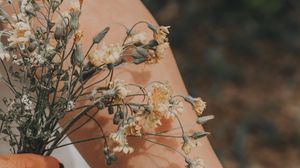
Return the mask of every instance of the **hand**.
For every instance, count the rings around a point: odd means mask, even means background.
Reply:
[[[33,154],[16,154],[12,155],[0,155],[0,168],[59,168],[60,166],[59,161],[53,157],[49,156],[45,156]]]

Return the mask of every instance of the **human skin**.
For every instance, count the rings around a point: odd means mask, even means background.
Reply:
[[[58,160],[50,156],[47,157],[33,154],[19,154],[17,155],[0,155],[0,168],[59,168],[59,164]]]
[[[83,31],[84,35],[82,42],[85,51],[90,46],[92,37],[107,26],[111,27],[110,31],[103,41],[107,44],[121,43],[125,36],[125,32],[124,28],[121,24],[125,25],[129,27],[140,21],[146,21],[156,25],[156,21],[140,1],[136,0],[115,0],[111,1],[105,0],[86,0],[83,3],[79,29]],[[172,87],[175,94],[188,95],[187,91],[182,80],[171,50],[168,50],[166,57],[161,60],[159,64],[151,65],[127,65],[124,67],[116,69],[114,78],[123,79],[130,83],[135,83],[141,85],[145,85],[152,81],[168,81]],[[134,153],[127,155],[122,154],[118,155],[119,160],[115,162],[109,167],[118,168],[124,168],[128,167],[133,168],[138,168],[142,167],[147,168],[163,167],[168,168],[183,168],[186,164],[184,159],[176,153],[164,147],[160,146],[135,138],[131,138],[128,143],[135,148]],[[91,167],[106,167],[102,150],[104,141],[100,140],[75,145],[84,158]],[[220,168],[222,167],[215,154],[207,138],[200,139],[200,145],[192,152],[191,157],[198,157],[204,160],[206,168]],[[101,134],[99,129],[95,123],[90,122],[69,137],[74,141],[97,136]],[[184,114],[180,116],[183,125],[188,132],[204,130],[203,128],[195,123],[196,115],[189,106],[185,106],[186,110]],[[109,119],[105,112],[99,112],[96,118],[104,127],[107,133],[116,130]],[[179,151],[181,151],[181,141],[175,139],[153,138],[152,139],[176,148]],[[179,127],[176,120],[164,120],[163,125],[159,130],[168,130]],[[136,27],[136,31],[145,31],[150,39],[153,34],[143,25]],[[65,122],[71,117],[72,113],[65,118]],[[68,5],[64,3],[64,9],[68,9]],[[172,31],[171,27],[171,33],[177,33]]]
[[[83,46],[86,50],[90,45],[94,35],[109,25],[112,28],[104,40],[106,44],[115,43],[121,43],[125,36],[125,32],[120,23],[129,27],[140,21],[146,21],[153,24],[157,24],[153,17],[140,1],[136,0],[113,0],[115,1],[99,0],[95,1],[89,0],[83,2],[82,12],[80,20],[80,30],[84,31]],[[120,68],[115,72],[115,78],[123,79],[130,83],[136,83],[141,85],[145,85],[152,81],[168,81],[173,89],[174,93],[184,95],[188,94],[173,56],[171,50],[167,50],[167,55],[159,64],[151,65],[126,65],[126,67]],[[118,168],[123,167],[137,168],[141,167],[148,168],[160,167],[173,168],[183,168],[186,164],[181,156],[164,147],[146,142],[140,139],[133,138],[129,142],[131,146],[135,147],[135,153],[127,155],[120,154],[118,161],[114,162],[112,167]],[[105,167],[105,163],[103,159],[102,150],[103,141],[94,141],[87,143],[83,143],[75,145],[91,167]],[[200,145],[193,152],[191,156],[202,158],[207,168],[220,168],[222,167],[215,154],[207,138],[200,139]],[[196,115],[189,106],[186,106],[186,111],[180,118],[187,131],[203,130],[203,128],[195,123]],[[99,129],[92,121],[80,130],[74,134],[70,136],[71,140],[87,138],[99,135]],[[157,141],[174,147],[181,152],[181,145],[180,141],[173,139],[156,138]],[[107,115],[100,112],[96,117],[104,126],[105,130],[114,130],[117,129],[108,123]],[[159,130],[166,130],[178,127],[178,123],[175,120],[171,121],[166,120],[164,125]],[[137,27],[137,31],[145,31],[150,39],[153,34],[146,27],[141,25]]]

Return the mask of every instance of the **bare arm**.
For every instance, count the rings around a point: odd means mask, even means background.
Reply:
[[[91,40],[95,34],[108,25],[111,25],[111,30],[104,41],[108,44],[113,43],[121,43],[125,35],[124,28],[116,23],[121,23],[127,26],[131,26],[137,22],[143,20],[156,24],[155,20],[140,1],[136,0],[116,0],[112,1],[102,0],[92,1],[84,1],[80,23],[80,28],[84,33],[83,43],[86,50],[90,46]],[[116,78],[120,78],[133,83],[137,83],[143,85],[151,81],[168,81],[171,85],[175,93],[187,95],[187,92],[172,54],[171,50],[169,50],[166,58],[163,59],[160,64],[148,66],[141,65],[137,67],[136,65],[132,66],[130,65],[125,68],[122,68],[116,71]],[[180,168],[185,166],[184,159],[179,155],[161,146],[151,144],[150,142],[145,142],[142,140],[138,139],[131,142],[138,146],[133,154],[120,157],[118,161],[114,163],[113,167],[165,167]],[[101,142],[95,142],[83,143],[76,146],[90,165],[93,167],[102,167],[104,162],[103,159]],[[201,140],[201,145],[194,151],[193,156],[202,158],[207,168],[215,168],[222,167],[214,153],[207,139],[207,137]],[[185,127],[189,130],[204,130],[195,123],[195,115],[188,106],[186,112],[181,117]],[[97,128],[94,123],[90,123],[71,137],[72,140],[86,138],[97,135]],[[161,142],[176,147],[180,150],[181,144],[176,140],[157,139]],[[161,130],[170,129],[179,125],[174,121]],[[97,117],[102,121],[106,118],[100,113]],[[106,129],[110,128],[111,124],[105,124]],[[145,30],[142,26],[136,29]],[[148,32],[149,38],[152,34]]]

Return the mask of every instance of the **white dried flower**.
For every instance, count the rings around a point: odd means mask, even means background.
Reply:
[[[134,150],[134,149],[127,144],[129,143],[123,143],[125,144],[120,144],[117,146],[113,148],[113,152],[123,152],[125,154],[129,154],[135,151]]]
[[[119,144],[123,144],[127,143],[127,140],[125,135],[125,131],[124,127],[119,127],[117,131],[118,132],[111,133],[110,135],[110,139],[111,139],[115,142]]]
[[[127,88],[127,84],[122,80],[118,80],[119,79],[115,80],[116,81],[110,83],[110,87],[109,88],[111,89],[102,91],[103,95],[106,96],[111,97],[115,97],[119,99],[125,99],[129,92]]]
[[[152,108],[152,111],[155,111],[159,116],[163,116],[166,118],[174,117],[175,115],[183,113],[184,111],[183,103],[176,99],[173,99],[171,98],[172,92],[171,88],[168,83],[164,84],[160,83],[157,83],[152,86],[152,90],[148,93],[148,95],[150,98],[150,104]]]
[[[136,119],[131,118],[133,119],[128,122],[130,123],[125,124],[124,127],[125,134],[126,136],[130,135],[137,136],[142,136],[141,132],[141,128],[143,128],[137,123],[138,122],[134,120]]]
[[[206,107],[206,102],[203,101],[200,97],[196,98],[190,97],[192,96],[186,96],[185,99],[188,102],[192,105],[194,111],[196,112],[197,116],[201,116]]]
[[[148,92],[149,102],[149,106],[142,117],[139,117],[139,120],[144,120],[144,127],[147,129],[152,129],[157,128],[160,124],[161,126],[161,121],[162,117],[170,117],[172,112],[173,113],[177,111],[171,111],[171,112],[168,110],[175,110],[169,107],[173,106],[169,102],[172,92],[172,91],[168,83],[164,84],[165,83],[155,83],[152,85],[152,89]]]
[[[186,158],[186,160],[185,160],[188,165],[186,165],[186,168],[205,168],[205,166],[203,160],[199,158],[194,159]]]
[[[70,111],[74,109],[75,107],[75,103],[71,100],[67,102],[67,110]]]
[[[146,34],[143,32],[139,32],[137,33],[133,32],[132,34],[128,36],[125,42],[125,45],[131,44],[138,43],[138,42],[143,44],[147,42]]]
[[[151,50],[149,51],[150,55],[150,56],[146,62],[146,64],[154,64],[158,63],[161,59],[165,57],[167,53],[166,51],[169,47],[169,43],[167,42],[163,43],[162,43],[156,46],[155,50]]]
[[[197,143],[196,140],[192,139],[191,138],[187,136],[183,136],[183,140],[184,140],[182,147],[182,149],[184,152],[184,153],[188,155],[192,150],[193,149],[197,147]]]
[[[106,46],[108,45],[103,44],[101,48],[95,51],[89,55],[89,59],[90,63],[94,65],[95,66],[99,66],[105,64],[113,64],[119,61],[121,57],[122,51],[122,47],[119,45],[112,45]]]
[[[92,89],[90,96],[90,99],[93,100],[94,100],[97,94],[97,92],[98,92],[96,88]]]
[[[15,59],[11,62],[14,64],[18,66],[20,66],[24,64],[24,62],[22,58],[18,59]]]
[[[33,103],[29,98],[27,95],[23,95],[21,99],[21,103],[24,105],[24,109],[27,110],[33,110],[34,106],[33,108]]]
[[[9,46],[13,47],[19,44],[22,45],[23,45],[29,42],[30,37],[32,37],[31,29],[28,23],[22,21],[18,22],[14,25],[16,27],[10,31],[11,34],[8,39],[9,45]]]
[[[149,111],[151,112],[146,112],[145,116],[143,118],[144,122],[143,125],[145,129],[154,129],[161,125],[162,125],[161,120],[162,116],[161,118],[161,114],[156,111]]]
[[[170,99],[169,101],[169,105],[168,110],[163,112],[164,113],[164,117],[168,119],[168,118],[173,117],[176,115],[181,114],[185,111],[184,110],[183,103],[180,101],[176,99]]]
[[[167,42],[163,43],[162,43],[157,46],[155,52],[157,57],[160,58],[160,59],[165,57],[166,55],[166,51],[169,47],[169,43]]]
[[[168,29],[171,27],[169,26],[161,26],[157,28],[154,33],[154,39],[160,44],[164,43],[168,41],[167,35],[170,33]]]
[[[47,60],[41,55],[36,53],[34,53],[33,58],[33,63],[39,65],[44,65]]]
[[[169,104],[169,100],[172,93],[172,92],[171,88],[167,82],[166,84],[160,83],[156,83],[152,85],[152,88],[150,92],[148,92],[148,95],[150,99],[150,103],[152,107],[152,110],[155,111],[163,112],[168,110]]]

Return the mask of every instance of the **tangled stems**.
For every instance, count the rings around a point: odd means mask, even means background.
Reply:
[[[78,114],[69,121],[63,129],[60,134],[51,145],[50,148],[50,149],[54,148],[65,134],[67,134],[68,131],[74,124],[75,123],[83,116],[91,110],[97,106],[97,104],[89,107],[88,107],[83,111]],[[51,155],[51,154],[53,150],[49,150],[44,154],[47,156]]]
[[[180,119],[180,115],[185,115],[183,101],[191,104],[198,118],[205,108],[205,103],[199,98],[178,95],[173,97],[171,86],[166,82],[156,81],[144,86],[115,78],[115,70],[121,66],[125,66],[129,64],[156,64],[165,56],[169,44],[167,36],[169,32],[169,26],[155,26],[145,21],[141,21],[126,29],[126,35],[120,44],[113,44],[105,45],[102,41],[111,28],[107,27],[95,35],[89,47],[85,53],[82,49],[82,39],[83,34],[80,29],[79,18],[83,1],[74,0],[69,10],[61,11],[60,6],[61,2],[56,0],[46,1],[20,1],[20,7],[11,6],[17,17],[5,15],[3,20],[9,25],[5,29],[0,31],[0,36],[7,39],[7,43],[0,45],[0,60],[6,75],[0,81],[7,85],[12,92],[14,96],[4,98],[5,110],[0,110],[0,116],[1,126],[0,133],[8,137],[13,151],[19,153],[30,152],[49,156],[55,149],[74,144],[95,140],[104,140],[103,150],[108,164],[115,160],[117,153],[121,152],[128,154],[134,151],[134,144],[130,144],[127,138],[133,137],[168,148],[173,147],[150,140],[154,137],[173,138],[178,140],[183,139],[184,145],[193,147],[196,140],[207,134],[197,132],[192,135],[187,136],[184,130],[184,124]],[[100,136],[92,138],[83,139],[66,144],[61,144],[67,136],[74,133],[90,121],[94,122],[99,129]],[[167,135],[171,130],[151,133],[152,131],[164,124],[170,117],[177,120],[181,134],[177,135]],[[110,122],[115,126],[108,130],[104,130],[102,119],[95,118],[96,114],[102,115],[106,111],[110,117]],[[142,32],[133,31],[140,24],[146,24],[148,30],[152,30],[153,38],[147,39]],[[68,113],[73,113],[72,117],[63,124],[62,121]],[[203,123],[212,117],[196,119],[198,123]],[[82,123],[78,122],[81,118],[87,118]],[[183,156],[182,152],[173,149]],[[96,113],[89,113],[95,109]],[[7,67],[10,63],[14,66]],[[177,97],[184,98],[179,100]]]

